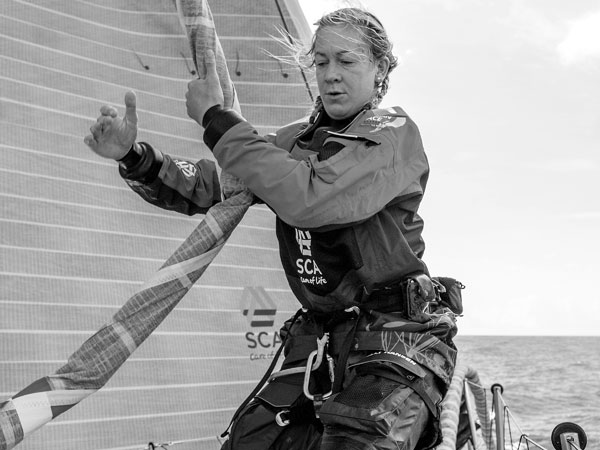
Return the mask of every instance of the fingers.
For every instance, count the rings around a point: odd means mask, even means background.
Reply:
[[[102,116],[106,116],[115,117],[117,116],[117,111],[114,107],[106,105],[104,105],[100,108],[100,112]]]
[[[125,107],[126,105],[125,117],[128,122],[134,125],[137,125],[138,119],[136,108],[136,104],[137,102],[135,93],[132,91],[128,91],[125,95]]]
[[[126,116],[128,120],[133,122],[133,123],[137,124],[136,99],[136,94],[132,91],[128,91],[125,95]],[[116,108],[108,105],[103,105],[100,109],[101,116],[106,116],[114,118],[118,116],[118,112]]]
[[[93,149],[102,139],[104,134],[109,130],[113,123],[113,116],[100,116],[94,124],[90,127],[90,131],[91,135],[84,137],[84,142]],[[94,145],[93,147],[88,141],[89,137]]]
[[[223,93],[217,72],[215,54],[212,50],[207,50],[204,56],[203,60],[205,71],[205,75],[192,80],[188,84],[188,90],[186,94],[186,105],[188,115],[199,124],[201,125],[205,112],[214,105],[222,105],[224,102]]]
[[[117,109],[111,106],[105,105],[100,108],[100,115],[90,128],[90,134],[84,137],[83,142],[96,153],[102,157],[117,160],[126,154],[135,140],[137,132],[137,126],[136,97],[134,92],[126,92],[125,99],[125,107],[126,109],[124,117],[119,116]]]
[[[107,115],[103,115],[97,118],[96,124],[91,125],[90,130],[96,139],[97,135],[105,131],[113,123],[113,119],[117,116]]]
[[[90,132],[93,139],[97,141],[98,137],[103,131],[103,125],[101,122],[100,118],[99,118],[96,123],[93,124],[90,128]]]
[[[94,138],[93,135],[88,135],[84,137],[84,143],[93,150],[95,150],[97,146],[97,143]]]

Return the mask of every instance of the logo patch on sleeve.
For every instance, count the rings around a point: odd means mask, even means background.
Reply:
[[[174,162],[184,176],[188,178],[191,178],[195,176],[197,172],[197,169],[195,165],[187,161],[178,160],[174,160]]]

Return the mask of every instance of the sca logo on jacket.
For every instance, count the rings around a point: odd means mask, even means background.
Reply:
[[[322,275],[322,273],[312,256],[311,245],[311,235],[309,231],[306,231],[295,229],[296,241],[299,247],[300,253],[303,256],[296,260],[296,267],[302,283],[314,285],[319,285],[326,284],[327,280]]]

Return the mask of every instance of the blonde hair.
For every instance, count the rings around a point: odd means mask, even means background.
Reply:
[[[392,51],[393,45],[379,19],[371,13],[359,8],[348,7],[337,10],[325,15],[314,24],[318,26],[313,37],[311,46],[306,55],[310,60],[311,67],[314,63],[313,57],[316,39],[321,29],[331,26],[351,26],[358,32],[364,42],[368,47],[373,60],[376,63],[385,58],[389,60],[389,68],[382,80],[377,86],[377,90],[372,106],[377,106],[387,92],[389,85],[389,74],[398,64],[398,59],[393,55]]]
[[[371,13],[361,8],[347,7],[332,12],[325,15],[314,24],[318,27],[314,34],[309,48],[282,29],[278,29],[280,36],[271,36],[288,51],[288,56],[277,56],[267,51],[267,56],[282,62],[299,67],[301,71],[313,69],[314,65],[314,59],[315,41],[321,29],[331,26],[351,26],[357,30],[362,40],[368,47],[372,60],[376,63],[386,57],[389,62],[388,71],[377,86],[377,91],[369,107],[376,107],[388,91],[389,83],[389,74],[398,64],[398,58],[392,54],[393,45],[379,19]],[[317,97],[315,109],[321,108],[321,100]]]

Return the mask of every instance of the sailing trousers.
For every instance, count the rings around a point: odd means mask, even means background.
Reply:
[[[285,426],[277,424],[272,406],[259,399],[254,400],[233,425],[229,440],[223,445],[222,450],[389,450],[413,450],[423,435],[430,420],[430,412],[421,398],[410,387],[376,376],[366,374],[355,378],[346,388],[336,395],[326,400],[320,410],[320,421],[315,416],[300,418]]]

